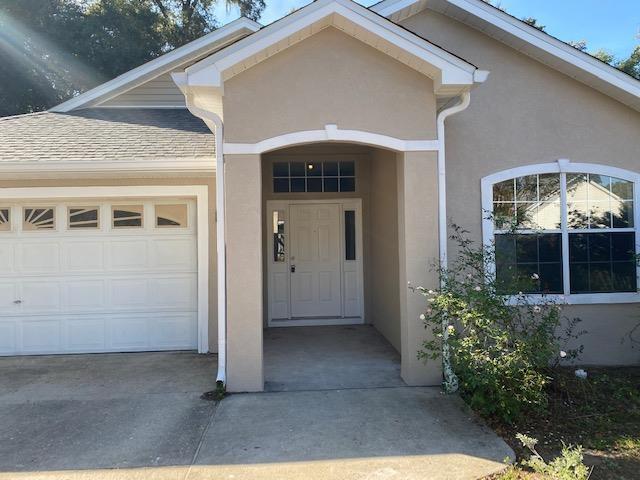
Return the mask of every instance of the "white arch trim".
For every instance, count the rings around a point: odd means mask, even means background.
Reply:
[[[285,147],[321,142],[346,142],[374,146],[401,152],[412,151],[437,151],[439,147],[439,140],[405,140],[380,134],[357,130],[338,129],[337,125],[329,124],[322,130],[313,130],[293,132],[274,137],[255,143],[229,143],[225,142],[223,148],[224,154],[259,154]]]
[[[491,216],[486,213],[493,213],[493,185],[500,182],[527,175],[551,173],[586,173],[604,175],[626,180],[634,183],[634,227],[636,234],[636,254],[640,256],[640,190],[640,172],[633,171],[607,165],[599,164],[572,162],[567,159],[559,159],[555,162],[528,165],[500,171],[482,178],[481,183],[482,207],[482,233],[484,246],[490,247],[493,243],[494,225]],[[595,304],[636,303],[640,302],[640,292],[611,293],[569,294],[568,282],[569,278],[568,263],[569,254],[567,241],[563,238],[563,261],[565,288],[565,295],[530,295],[533,300],[537,298],[544,302],[550,300],[560,303],[569,304]],[[563,193],[561,201],[561,215],[564,220],[567,214],[567,203]],[[568,230],[562,227],[562,236],[568,235]],[[640,278],[640,264],[637,270]]]

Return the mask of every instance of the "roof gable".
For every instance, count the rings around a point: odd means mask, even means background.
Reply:
[[[84,93],[70,99],[50,109],[53,112],[67,112],[77,109],[97,106],[105,102],[113,100],[119,96],[171,72],[189,65],[198,60],[211,54],[260,29],[260,25],[252,20],[242,17],[202,37],[127,72]]]
[[[334,27],[390,56],[434,80],[434,87],[438,95],[456,95],[485,79],[487,74],[468,62],[350,0],[317,0],[311,4],[202,60],[187,68],[183,74],[173,74],[174,79],[183,88],[213,87],[222,90],[225,81],[264,60],[328,27]]]
[[[640,81],[542,31],[535,28],[481,0],[385,0],[369,8],[377,13],[386,17],[395,22],[399,22],[428,8],[448,16],[479,30],[529,56],[606,94],[639,111],[640,111]]]

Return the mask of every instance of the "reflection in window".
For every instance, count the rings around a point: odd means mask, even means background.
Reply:
[[[114,228],[123,228],[142,227],[143,223],[143,205],[119,205],[117,206],[112,206],[112,224]]]
[[[355,214],[355,210],[344,210],[345,234],[345,260],[356,260],[356,237]]]
[[[0,231],[10,231],[11,229],[10,216],[10,210],[11,209],[2,207],[1,209],[0,207]]]
[[[291,162],[274,162],[272,167],[273,189],[274,193],[299,192],[354,192],[356,187],[355,170],[355,161],[327,161],[309,162],[293,161]]]
[[[285,221],[283,212],[279,211],[274,211],[272,216],[273,234],[273,262],[285,262],[286,259],[285,254]]]
[[[89,228],[98,228],[99,224],[99,211],[98,207],[70,207],[68,210],[68,225],[70,229]]]
[[[55,212],[54,208],[33,208],[25,207],[23,210],[23,231],[32,231],[46,229],[55,229]]]
[[[493,184],[492,200],[496,267],[496,279],[509,291],[524,291],[532,293],[562,293],[569,294],[622,292],[637,292],[636,233],[634,229],[634,182],[609,176],[585,173],[557,173],[522,176]],[[561,200],[566,197],[566,218],[561,218]],[[563,284],[563,271],[569,271],[568,287]],[[563,257],[563,250],[569,254],[567,259]]]
[[[156,227],[160,228],[167,227],[187,227],[188,209],[187,204],[160,204],[155,205]]]
[[[568,227],[574,229],[628,228],[633,226],[633,182],[602,175],[588,174],[567,174]]]

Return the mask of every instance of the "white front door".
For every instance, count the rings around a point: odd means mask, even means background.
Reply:
[[[290,206],[291,236],[290,267],[291,309],[291,318],[315,317],[340,317],[342,312],[341,285],[341,250],[340,217],[341,208],[339,204],[299,204]]]

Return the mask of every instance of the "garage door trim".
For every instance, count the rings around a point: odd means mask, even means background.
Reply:
[[[81,187],[30,187],[0,188],[0,202],[7,200],[17,201],[32,200],[40,200],[63,201],[78,199],[149,198],[163,198],[190,197],[195,199],[197,220],[196,229],[197,259],[198,270],[197,277],[197,309],[198,353],[205,353],[209,352],[208,335],[209,297],[209,246],[208,189],[206,185],[170,186],[111,186]]]

